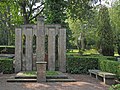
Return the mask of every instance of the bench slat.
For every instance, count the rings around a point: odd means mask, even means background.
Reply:
[[[115,78],[116,74],[105,72],[101,72],[103,71],[99,72],[98,71],[98,75],[102,77],[109,78]]]

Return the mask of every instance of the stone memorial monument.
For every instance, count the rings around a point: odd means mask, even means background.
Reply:
[[[48,38],[48,70],[55,71],[55,56],[56,58],[55,49],[55,38],[57,34],[58,36],[58,59],[59,71],[64,72],[66,72],[66,30],[65,28],[61,28],[61,25],[45,25],[44,22],[44,18],[45,17],[39,16],[37,20],[37,24],[35,25],[21,25],[21,27],[15,29],[15,72],[24,71],[30,71],[34,70],[33,66],[36,65],[36,61],[38,65],[39,62],[44,62],[45,58],[45,37],[47,34]],[[34,62],[33,55],[33,36],[36,36],[36,59]],[[25,42],[25,46],[23,46],[23,36],[27,37],[26,38]],[[23,55],[23,48],[25,48],[25,52]]]

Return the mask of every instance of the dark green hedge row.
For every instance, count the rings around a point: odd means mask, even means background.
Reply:
[[[13,73],[13,59],[4,58],[0,58],[0,72],[2,72],[6,74],[9,73]]]
[[[10,54],[14,54],[15,52],[15,46],[0,46],[0,53],[3,54],[7,54],[5,53]]]
[[[120,90],[120,84],[116,84],[111,86],[110,85],[109,90]]]
[[[114,57],[105,58],[107,59],[103,58],[89,57],[78,57],[71,56],[67,57],[67,72],[70,73],[77,73],[75,74],[82,73],[88,73],[88,70],[91,69],[99,69],[103,71],[114,73],[118,75],[119,77],[120,75],[120,63],[118,61],[114,61],[113,58]]]
[[[116,61],[104,60],[99,60],[98,65],[99,63],[99,69],[103,71],[110,72],[116,74],[118,76],[120,76],[120,62]]]
[[[86,58],[72,57],[67,57],[67,72],[70,73],[74,73],[78,74],[83,73],[88,73],[88,69],[98,69],[98,59],[96,58]]]
[[[100,59],[105,59],[110,60],[117,61],[116,57],[111,56],[107,56],[95,55],[86,55],[82,56],[78,55],[67,55],[67,57],[71,57],[80,58],[91,58],[95,59],[93,58]]]

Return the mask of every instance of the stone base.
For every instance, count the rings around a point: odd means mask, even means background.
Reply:
[[[46,82],[46,66],[47,62],[36,62],[37,68],[37,82]]]

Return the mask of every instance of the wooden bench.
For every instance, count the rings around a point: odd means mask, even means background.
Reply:
[[[99,70],[88,70],[90,74],[91,77],[93,73],[94,74],[97,80],[99,78],[97,77],[102,77],[103,78],[103,82],[106,84],[110,85],[115,84],[115,78],[116,74],[105,72],[103,72]]]
[[[98,72],[100,72],[100,70],[88,70],[90,74],[91,77],[93,73],[94,74],[96,79],[98,79]]]

